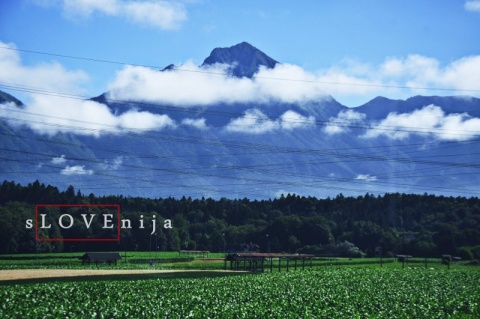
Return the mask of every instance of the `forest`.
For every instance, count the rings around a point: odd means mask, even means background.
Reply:
[[[437,257],[443,254],[455,255],[467,260],[480,259],[480,200],[476,197],[448,197],[425,194],[406,194],[394,193],[375,196],[368,194],[356,197],[347,197],[340,194],[333,198],[323,198],[307,197],[291,194],[268,200],[213,198],[148,198],[117,196],[106,196],[98,197],[93,194],[86,195],[70,186],[65,190],[37,181],[24,186],[5,180],[0,187],[0,253],[82,252],[87,251],[154,251],[205,250],[216,252],[245,250],[252,247],[263,252],[311,253],[319,255],[354,257],[392,256],[398,254],[407,254],[416,257]],[[35,207],[39,204],[120,204],[121,218],[130,219],[134,225],[129,229],[121,229],[121,239],[117,242],[37,242],[33,229],[26,227],[26,220],[35,218]],[[90,236],[87,229],[53,227],[42,232],[43,237],[59,238],[71,236],[70,232],[77,232],[76,236]],[[151,218],[156,218],[158,227],[151,235]],[[171,220],[171,228],[162,228],[164,220]],[[139,219],[144,219],[145,229],[138,227]]]

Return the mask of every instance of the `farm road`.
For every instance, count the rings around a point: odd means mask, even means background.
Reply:
[[[178,272],[199,272],[199,270],[156,270],[152,269],[144,270],[95,270],[73,269],[23,269],[19,270],[0,270],[0,281],[24,280],[27,279],[52,278],[63,277],[97,276],[110,275],[126,275],[130,274],[134,275],[143,274],[145,275],[152,274],[173,273]],[[230,271],[218,270],[209,270],[205,272],[217,272],[225,273]]]

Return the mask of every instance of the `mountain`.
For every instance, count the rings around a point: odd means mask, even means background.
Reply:
[[[245,77],[252,78],[254,74],[258,71],[261,66],[264,66],[268,68],[274,68],[278,62],[247,42],[243,42],[227,48],[215,48],[207,58],[203,62],[202,66],[212,65],[217,63],[220,64],[228,64],[233,66],[230,70],[233,76],[240,77]]]
[[[67,133],[45,134],[34,130],[36,121],[27,121],[25,126],[7,118],[0,118],[1,150],[0,178],[26,184],[36,180],[65,189],[70,185],[83,192],[99,195],[122,194],[126,196],[163,197],[229,197],[270,198],[289,193],[320,197],[336,196],[340,193],[348,195],[392,193],[396,192],[470,196],[478,194],[477,188],[480,183],[479,164],[478,134],[473,131],[480,114],[480,99],[469,97],[416,96],[405,100],[393,100],[380,96],[357,108],[349,109],[330,96],[299,102],[282,102],[278,100],[251,102],[219,102],[206,105],[175,105],[113,100],[105,93],[90,100],[106,105],[117,116],[139,111],[166,117],[174,124],[160,129],[92,134]],[[272,68],[278,63],[248,43],[244,42],[228,48],[217,48],[205,59],[203,66],[219,63],[231,64],[232,75],[238,77],[251,77],[261,66]],[[460,128],[460,138],[451,137],[446,127],[427,132],[413,128],[398,128],[390,126],[374,130],[375,125],[392,113],[408,114],[432,104],[442,109],[446,117],[438,123],[458,123],[469,120],[467,128]],[[13,101],[19,108],[22,103],[7,93],[0,92],[0,104]],[[172,66],[163,71],[176,72]],[[454,116],[465,113],[469,116]]]

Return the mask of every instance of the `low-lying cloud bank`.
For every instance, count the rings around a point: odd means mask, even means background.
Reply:
[[[464,141],[480,136],[480,118],[472,117],[465,113],[446,114],[440,106],[430,105],[413,111],[409,113],[389,113],[385,119],[374,121],[368,121],[365,114],[357,112],[353,110],[342,111],[335,117],[330,118],[323,129],[325,133],[332,135],[344,133],[354,128],[360,129],[364,131],[360,138],[377,138],[382,136],[395,140],[399,140],[406,139],[414,135],[428,137],[432,137],[438,140],[453,141]]]
[[[323,130],[329,135],[339,134],[349,130],[353,127],[357,125],[362,125],[366,119],[366,115],[362,113],[357,112],[351,109],[339,112],[336,117],[331,117],[327,122]]]
[[[461,93],[466,94],[464,90],[479,90],[474,85],[480,82],[480,56],[471,56],[462,58],[443,66],[435,59],[417,55],[410,55],[404,58],[388,58],[380,65],[374,66],[348,61],[334,67],[316,72],[310,72],[292,64],[277,64],[274,69],[261,68],[253,78],[237,78],[228,75],[228,65],[214,65],[200,68],[189,61],[177,69],[162,72],[144,67],[127,66],[120,70],[110,84],[108,98],[112,100],[157,103],[185,108],[200,106],[206,108],[217,103],[232,104],[236,103],[255,104],[241,117],[233,120],[225,127],[225,131],[258,134],[280,130],[300,129],[314,125],[317,118],[288,111],[276,119],[270,119],[261,109],[270,102],[295,103],[300,104],[330,98],[327,92],[337,98],[386,96],[392,98],[433,92],[422,88],[429,87],[452,88],[449,94]],[[59,132],[99,136],[105,133],[113,134],[159,130],[184,126],[191,126],[201,130],[208,129],[207,119],[187,118],[176,122],[166,114],[157,114],[136,109],[119,114],[114,113],[106,104],[77,98],[85,92],[84,85],[90,81],[90,76],[81,70],[70,70],[55,62],[27,65],[23,64],[17,51],[5,49],[0,51],[0,83],[18,87],[29,99],[21,110],[11,102],[0,105],[0,116],[14,126],[25,125],[39,133],[53,135]],[[393,139],[402,139],[414,134],[427,134],[443,140],[467,140],[479,135],[480,120],[464,114],[444,114],[440,107],[430,106],[409,114],[391,114],[383,120],[367,123],[365,115],[351,110],[343,111],[327,121],[324,132],[329,135],[339,134],[355,127],[365,128],[364,138],[383,136]],[[0,42],[0,46],[15,49],[15,45]]]
[[[18,108],[14,103],[5,103],[0,105],[0,117],[6,120],[12,126],[26,126],[35,131],[42,134],[53,135],[57,133],[69,133],[98,136],[104,133],[114,133],[139,132],[153,130],[161,130],[168,127],[176,127],[175,122],[168,116],[133,109],[119,115],[113,113],[109,106],[94,101],[80,99],[78,96],[84,93],[83,85],[89,81],[89,77],[83,70],[68,70],[56,62],[27,66],[23,64],[17,51],[13,50],[3,49],[0,53],[0,84],[17,87],[27,95],[29,99],[22,108]],[[15,49],[15,44],[0,42],[0,46]]]
[[[69,70],[59,63],[55,62],[41,63],[34,65],[24,65],[16,48],[15,44],[11,43],[5,43],[0,40],[0,47],[9,49],[0,49],[0,84],[18,87],[19,86],[24,90],[28,92],[29,90],[34,91],[39,89],[46,92],[65,94],[84,94],[86,91],[81,87],[90,80],[89,74],[81,70]]]
[[[154,130],[161,130],[168,127],[176,127],[175,123],[169,116],[140,111],[131,110],[120,115],[115,115],[106,105],[92,101],[77,100],[59,97],[45,96],[34,96],[31,103],[20,109],[13,103],[5,103],[0,105],[0,118],[4,118],[10,125],[15,127],[26,126],[38,133],[52,136],[58,133],[72,133],[80,135],[88,135],[99,136],[107,133],[112,134],[134,132],[140,132]]]
[[[294,103],[325,98],[327,94],[322,90],[320,83],[311,83],[303,81],[314,81],[314,77],[297,66],[286,64],[279,65],[273,69],[261,68],[254,79],[228,76],[228,65],[220,64],[204,67],[199,67],[188,61],[178,69],[161,72],[146,67],[128,66],[117,73],[116,77],[109,85],[109,99],[124,101],[139,101],[172,105],[183,107],[200,106],[206,106],[218,103],[248,103],[253,102],[263,104],[272,101],[277,101],[289,103]],[[285,79],[295,79],[293,81]]]
[[[244,103],[255,102],[260,104],[275,101],[290,103],[300,103],[324,99],[330,94],[339,100],[364,97],[364,102],[381,95],[393,98],[404,98],[420,94],[438,94],[437,88],[450,94],[465,94],[478,92],[473,83],[480,83],[480,56],[471,56],[462,58],[443,66],[436,59],[413,54],[403,58],[387,58],[381,65],[373,66],[348,60],[336,66],[315,72],[309,72],[298,66],[287,64],[278,64],[272,69],[262,67],[253,78],[236,78],[228,75],[228,65],[213,65],[205,67],[199,67],[189,62],[173,70],[162,72],[145,67],[127,66],[117,73],[116,77],[109,85],[110,98],[114,100],[141,101],[186,107],[195,106],[206,106],[217,103]]]
[[[307,117],[292,111],[287,111],[281,115],[278,119],[272,120],[259,109],[248,109],[242,117],[232,120],[225,128],[226,131],[252,134],[261,134],[279,130],[288,131],[295,129],[306,128],[315,125],[315,119],[313,116]]]
[[[438,140],[461,141],[468,140],[480,136],[480,118],[471,117],[467,114],[463,113],[459,114],[445,114],[443,110],[439,107],[434,105],[430,105],[421,109],[408,113],[396,114],[398,113],[391,113],[384,119],[372,125],[370,129],[364,134],[364,138],[375,138],[381,136],[385,136],[391,139],[405,139],[413,135],[432,136]]]

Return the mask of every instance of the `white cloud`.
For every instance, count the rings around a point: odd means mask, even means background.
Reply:
[[[459,59],[443,67],[438,60],[417,55],[410,55],[404,59],[390,59],[385,62],[381,71],[384,71],[388,69],[387,65],[398,64],[399,73],[395,74],[398,81],[409,87],[418,88],[412,90],[421,93],[426,92],[421,88],[436,87],[453,89],[452,94],[457,90],[460,92],[463,90],[474,90],[479,89],[473,84],[480,82],[480,56],[472,56]],[[381,75],[385,78],[392,73],[386,72]]]
[[[254,134],[260,134],[270,132],[277,130],[283,130],[290,131],[294,129],[298,129],[310,127],[315,124],[315,119],[313,116],[307,117],[290,110],[284,113],[276,120],[272,120],[259,109],[254,108],[246,111],[242,117],[233,120],[227,125],[225,129],[230,132],[236,132]]]
[[[273,69],[261,68],[255,79],[230,77],[226,74],[229,65],[214,65],[202,68],[195,65],[191,62],[187,62],[180,69],[163,72],[143,67],[128,66],[119,72],[109,86],[109,98],[113,100],[138,100],[155,103],[163,103],[171,105],[186,106],[208,105],[221,102],[228,103],[246,103],[250,102],[265,103],[274,100],[288,103],[292,103],[325,98],[326,94],[320,88],[318,83],[311,83],[302,82],[302,79],[313,79],[313,77],[298,67],[286,64],[278,65]],[[287,81],[282,79],[295,79],[299,81]]]
[[[165,30],[178,28],[187,18],[187,12],[185,7],[182,2],[171,0],[139,0],[135,1],[119,0],[34,0],[35,3],[44,7],[55,6],[61,6],[65,17],[72,19],[86,19],[96,13],[112,16],[125,18],[135,23],[157,28]]]
[[[279,128],[278,122],[272,120],[261,111],[257,109],[248,109],[242,117],[233,120],[226,126],[226,130],[230,132],[237,132],[255,134],[260,134],[269,132],[275,130]]]
[[[287,64],[278,64],[272,69],[268,69],[262,66],[255,77],[256,88],[263,100],[277,100],[288,103],[293,103],[323,99],[328,96],[322,83],[318,82],[319,78],[317,75],[310,73],[295,65]]]
[[[84,71],[78,70],[66,70],[63,66],[56,62],[42,63],[28,67],[23,65],[18,52],[14,50],[2,49],[0,53],[0,80],[3,84],[16,86],[20,85],[29,88],[40,88],[46,91],[67,93],[80,94],[85,92],[82,88],[83,84],[89,81],[89,77]],[[11,43],[5,43],[0,40],[0,46],[16,49],[15,45]]]
[[[469,0],[465,2],[464,7],[465,9],[469,11],[478,12],[480,13],[480,0]]]
[[[415,95],[435,95],[447,93],[451,95],[458,94],[477,94],[475,83],[480,83],[480,55],[463,57],[444,66],[436,59],[415,54],[411,54],[404,58],[389,57],[382,63],[376,66],[351,61],[347,61],[339,65],[318,72],[317,80],[326,84],[322,88],[341,102],[350,101],[367,101],[379,95],[386,96],[390,98],[405,98]],[[346,103],[351,106],[359,106],[358,102]]]
[[[438,139],[443,140],[464,141],[480,136],[480,118],[473,118],[464,113],[460,114],[445,114],[440,107],[434,105],[430,105],[410,113],[390,113],[385,119],[373,124],[371,128],[362,136],[366,138],[375,138],[379,136],[385,136],[391,139],[405,139],[414,134],[419,135],[432,136]]]
[[[66,162],[66,160],[65,155],[61,155],[60,157],[56,157],[52,158],[51,163],[54,164],[62,164]]]
[[[343,65],[314,73],[308,72],[297,66],[286,64],[279,64],[273,69],[260,68],[255,78],[236,78],[226,75],[229,65],[217,65],[201,68],[189,61],[178,70],[163,72],[143,67],[128,66],[119,71],[109,86],[110,91],[109,98],[115,100],[134,100],[185,107],[206,106],[216,103],[255,103],[259,109],[252,109],[240,118],[233,121],[226,129],[230,131],[259,133],[282,129],[287,130],[314,125],[315,118],[288,112],[277,119],[270,119],[259,110],[261,105],[273,101],[288,103],[300,103],[328,98],[325,92],[334,93],[335,98],[343,98],[351,96],[372,98],[376,95],[385,95],[391,98],[433,92],[420,89],[385,88],[381,85],[409,85],[417,87],[437,86],[457,89],[456,93],[466,93],[460,89],[478,89],[472,86],[480,81],[480,55],[462,58],[443,67],[438,60],[418,55],[411,55],[404,58],[389,58],[376,67],[347,60]],[[31,99],[21,111],[11,103],[0,106],[0,116],[7,117],[11,125],[19,125],[23,123],[38,132],[52,135],[58,132],[72,132],[79,134],[100,136],[104,132],[118,133],[128,131],[158,130],[176,127],[176,123],[168,116],[133,110],[119,115],[114,114],[107,106],[100,103],[32,93]],[[11,50],[0,50],[0,82],[14,84],[56,92],[71,92],[77,94],[84,92],[82,85],[90,80],[88,75],[80,70],[68,70],[58,63],[46,63],[28,66],[23,65],[17,51]],[[455,122],[469,132],[455,135],[442,133],[447,138],[460,139],[476,133],[476,127],[469,129],[478,120],[452,114],[434,129],[443,128],[452,133]],[[338,114],[336,118],[331,118],[324,130],[329,134],[341,133],[346,126],[362,122],[363,117],[357,113],[348,111]],[[383,122],[397,128],[406,126],[401,115],[398,123],[392,122],[397,119],[392,115]],[[399,129],[383,134],[393,138],[405,138],[409,133]],[[206,123],[186,119],[182,124],[202,128]],[[365,136],[382,135],[378,122]],[[0,46],[16,46],[0,42]],[[344,83],[353,83],[365,85],[348,85]],[[430,117],[435,115],[431,112],[427,112]],[[414,127],[422,128],[413,122]],[[456,92],[447,91],[450,95]]]
[[[323,129],[326,134],[332,135],[342,133],[348,130],[350,126],[360,123],[364,122],[366,115],[362,113],[357,112],[353,110],[349,109],[350,110],[343,110],[338,113],[337,117],[331,117]]]
[[[307,117],[290,110],[284,113],[280,116],[279,121],[281,128],[288,131],[298,128],[304,128],[310,126],[315,125],[315,117],[311,116]]]
[[[84,100],[78,100],[52,96],[34,95],[31,102],[21,109],[12,103],[0,104],[0,117],[4,117],[8,121],[10,125],[15,127],[26,126],[39,133],[52,136],[58,133],[72,133],[80,135],[88,135],[99,136],[103,134],[114,134],[128,132],[139,132],[151,130],[161,130],[169,127],[172,128],[176,127],[175,122],[166,115],[155,114],[147,112],[131,110],[120,115],[116,115],[105,105],[94,101]]]
[[[187,14],[185,8],[182,3],[171,1],[137,1],[125,3],[123,10],[125,15],[134,22],[153,26],[162,29],[175,29],[179,27],[181,23],[187,19]]]
[[[226,75],[229,65],[217,65],[201,68],[189,61],[174,71],[162,72],[142,67],[127,66],[119,72],[109,86],[111,99],[126,100],[141,100],[149,102],[181,106],[190,106],[207,105],[220,102],[229,103],[246,103],[253,102],[260,104],[276,101],[287,103],[299,103],[324,99],[330,94],[340,101],[353,100],[361,100],[365,102],[379,95],[387,96],[391,98],[405,98],[419,94],[432,95],[446,92],[450,95],[457,94],[474,94],[478,89],[474,83],[480,83],[480,56],[463,57],[444,66],[436,59],[419,55],[410,55],[404,58],[388,58],[381,64],[373,66],[352,61],[347,61],[334,67],[316,72],[307,72],[298,66],[287,64],[278,64],[272,69],[261,67],[253,79],[231,77]],[[444,89],[442,91],[432,90],[436,88]]]
[[[115,158],[113,162],[112,169],[116,170],[117,169],[123,164],[123,159],[120,155],[120,157]]]
[[[376,176],[372,176],[368,174],[360,174],[355,177],[355,180],[367,182],[372,182],[377,180],[377,178]]]
[[[93,170],[86,170],[84,165],[76,165],[74,166],[67,166],[63,169],[61,170],[61,174],[64,175],[91,175],[94,173]]]
[[[119,156],[115,158],[110,162],[107,160],[106,159],[102,165],[101,163],[101,168],[104,170],[117,170],[123,163],[123,157],[121,156]]]
[[[188,118],[183,120],[182,119],[182,124],[185,125],[194,127],[201,130],[204,130],[208,128],[206,124],[206,120],[205,118],[195,119]]]
[[[97,11],[109,15],[115,15],[119,13],[119,1],[115,0],[104,0],[100,1],[96,0],[63,0],[63,9],[65,14],[70,17],[81,17],[85,18],[90,16],[92,13]]]
[[[234,102],[246,102],[252,100],[255,93],[255,87],[252,81],[248,79],[238,79],[225,75],[226,65],[216,65],[209,68],[202,69],[196,66],[192,63],[188,62],[181,68],[192,72],[184,71],[173,71],[161,72],[152,69],[141,67],[128,66],[119,72],[113,82],[109,86],[109,98],[115,100],[137,100],[156,103],[163,103],[182,106],[205,105],[221,102],[233,103]]]
[[[357,74],[356,68],[360,66],[349,65],[343,68],[337,66],[325,70],[321,70],[315,80],[321,83],[321,88],[336,98],[347,98],[354,97],[373,96],[378,95],[380,91],[385,93],[386,89],[383,87],[384,83],[379,79],[374,77],[370,68],[361,74]]]
[[[104,133],[115,133],[154,130],[159,130],[169,127],[176,127],[175,122],[166,115],[155,114],[147,112],[132,110],[119,115],[114,114],[106,105],[93,101],[70,98],[47,94],[38,94],[34,92],[69,92],[77,94],[83,92],[82,84],[88,80],[88,76],[82,71],[71,71],[56,63],[24,66],[17,52],[13,50],[0,50],[0,83],[19,85],[27,88],[27,100],[24,107],[20,108],[13,103],[5,103],[0,105],[0,115],[13,126],[27,126],[38,133],[53,135],[59,132],[98,136]],[[12,44],[7,44],[0,42],[0,46],[16,47]]]
[[[117,119],[116,120],[116,125],[119,130],[124,131],[139,131],[156,130],[160,130],[169,127],[173,128],[177,126],[174,121],[170,117],[166,115],[155,114],[148,112],[131,110],[113,118]]]

